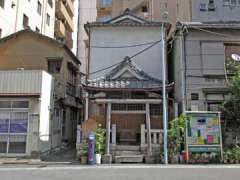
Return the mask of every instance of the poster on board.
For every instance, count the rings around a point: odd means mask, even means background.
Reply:
[[[222,136],[221,132],[220,113],[218,112],[186,112],[187,121],[186,122],[186,144],[187,152],[190,153],[220,153],[222,157]]]

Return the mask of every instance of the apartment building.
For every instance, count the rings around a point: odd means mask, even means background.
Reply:
[[[214,22],[221,21],[225,22],[230,21],[238,21],[240,20],[239,16],[240,12],[240,1],[238,0],[178,0],[177,5],[177,19],[182,21],[203,22]]]
[[[168,20],[173,23],[175,23],[176,17],[176,4],[177,0],[97,0],[97,4],[98,16],[97,20],[100,21],[105,21],[110,19],[113,17],[120,15],[125,9],[129,8],[136,15],[145,19],[150,20],[161,20],[165,19],[164,14],[166,12],[168,12],[168,16],[169,16]]]
[[[4,0],[0,0],[0,38],[4,37],[23,29],[29,28],[32,30],[53,38],[54,36],[54,31],[55,9],[55,0]]]
[[[54,35],[57,40],[64,41],[67,46],[71,49],[73,48],[73,39],[72,37],[74,29],[73,17],[74,15],[74,0],[56,0],[56,7],[55,31]]]

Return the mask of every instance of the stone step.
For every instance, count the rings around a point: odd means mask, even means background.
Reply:
[[[127,150],[121,151],[117,150],[116,152],[115,150],[115,155],[119,156],[130,155],[141,155],[141,152],[139,151],[125,151]]]
[[[123,156],[115,156],[115,163],[143,163],[143,155],[125,155]]]
[[[116,147],[116,151],[140,151],[140,146],[126,145],[117,145]]]

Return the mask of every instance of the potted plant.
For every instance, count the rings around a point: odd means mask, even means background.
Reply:
[[[88,154],[88,144],[86,140],[83,140],[81,150],[81,154],[80,158],[81,164],[87,164]]]
[[[101,124],[99,124],[95,132],[96,138],[96,150],[95,148],[96,156],[96,164],[101,164],[101,157],[103,153],[104,149],[105,135],[105,130],[103,129]]]
[[[179,162],[181,150],[182,150],[181,147],[184,142],[185,130],[186,124],[185,126],[186,117],[183,115],[181,115],[170,122],[170,128],[168,132],[169,142],[169,147],[170,153],[169,151],[170,157],[170,161],[173,163],[177,163]]]

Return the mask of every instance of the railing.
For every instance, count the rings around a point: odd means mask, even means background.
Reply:
[[[151,134],[151,142],[153,146],[156,145],[161,145],[163,142],[163,130],[161,129],[152,129],[150,130]],[[146,129],[144,124],[142,124],[141,127],[141,146],[146,146],[147,144],[147,129]]]

